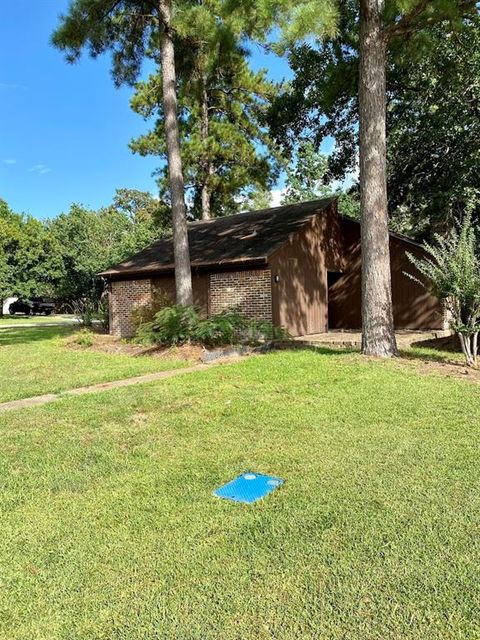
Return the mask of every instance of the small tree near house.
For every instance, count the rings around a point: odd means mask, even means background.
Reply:
[[[476,235],[470,215],[466,215],[460,227],[444,237],[435,234],[435,244],[423,243],[428,257],[420,259],[408,253],[409,258],[420,274],[426,278],[426,284],[413,274],[405,274],[429,289],[438,297],[443,300],[450,317],[450,325],[459,337],[462,349],[467,365],[471,367],[477,367],[478,335],[480,328],[480,262]]]

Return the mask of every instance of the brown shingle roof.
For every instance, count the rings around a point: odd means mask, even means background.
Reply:
[[[191,263],[192,267],[211,266],[223,264],[266,262],[269,256],[286,241],[289,235],[300,228],[311,218],[325,209],[333,202],[334,198],[328,198],[256,211],[231,215],[207,221],[196,221],[188,224],[188,231]],[[174,268],[173,245],[171,237],[157,241],[125,261],[120,263],[101,273],[100,275],[111,276],[126,274],[140,274],[161,271],[170,271]]]

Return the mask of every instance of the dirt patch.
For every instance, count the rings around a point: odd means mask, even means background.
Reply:
[[[480,383],[480,370],[467,367],[459,362],[444,362],[419,358],[421,357],[407,357],[403,356],[395,360],[398,365],[416,369],[422,373],[429,374],[439,374],[445,377],[461,379],[476,383]]]
[[[79,345],[75,342],[76,336],[69,337],[66,341],[68,347],[76,350],[91,351],[140,357],[144,356],[167,359],[177,359],[192,362],[203,362],[206,351],[201,345],[189,344],[172,347],[152,346],[146,347],[106,334],[95,333],[91,336],[94,343],[90,346]],[[404,351],[399,358],[393,359],[397,366],[412,368],[424,374],[438,374],[446,377],[466,380],[480,384],[480,370],[468,369],[462,362],[462,356],[459,352],[458,340],[454,335],[449,337],[426,341],[412,345],[418,347],[426,347],[452,353],[452,361],[436,360],[434,355],[423,357],[417,354]],[[353,358],[362,357],[357,354],[352,354]]]
[[[417,352],[406,350],[400,350],[400,356],[386,361],[384,359],[372,356],[364,356],[357,352],[347,352],[337,347],[333,348],[322,345],[316,346],[305,346],[297,343],[293,345],[284,345],[283,348],[311,349],[320,352],[330,352],[336,355],[341,355],[342,362],[349,363],[361,363],[366,361],[371,361],[376,363],[393,364],[394,366],[408,368],[427,375],[439,375],[449,378],[463,379],[477,384],[480,383],[480,369],[473,369],[466,366],[463,361],[463,356],[459,349],[456,337],[452,336],[423,342],[414,346],[419,347],[427,347],[432,349],[431,354],[424,355]],[[438,354],[433,351],[438,349]]]
[[[91,337],[93,344],[87,346],[79,344],[76,341],[78,336],[74,336],[65,341],[68,347],[76,350],[87,351],[92,351],[136,357],[146,356],[167,359],[178,359],[182,360],[200,362],[202,358],[203,348],[199,345],[189,344],[171,347],[155,346],[146,347],[106,334],[92,334]]]

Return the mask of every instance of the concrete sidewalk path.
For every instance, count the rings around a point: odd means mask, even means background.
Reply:
[[[144,375],[125,379],[91,385],[58,392],[0,403],[0,413],[9,411],[42,405],[49,403],[64,397],[81,395],[140,384],[173,377],[206,369],[218,363],[200,364],[188,367],[159,372]]]

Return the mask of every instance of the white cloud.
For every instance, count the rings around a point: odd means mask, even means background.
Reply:
[[[16,159],[8,158],[2,160],[3,164],[9,165],[13,165],[17,163]]]
[[[24,85],[15,83],[8,83],[0,82],[0,88],[6,89],[17,90],[25,90],[28,88]]]
[[[37,173],[39,175],[43,175],[48,173],[52,170],[49,167],[43,164],[38,164],[34,166],[29,170],[29,171]]]
[[[280,205],[285,194],[285,189],[275,189],[270,192],[271,199],[270,204],[271,207],[281,206]]]

